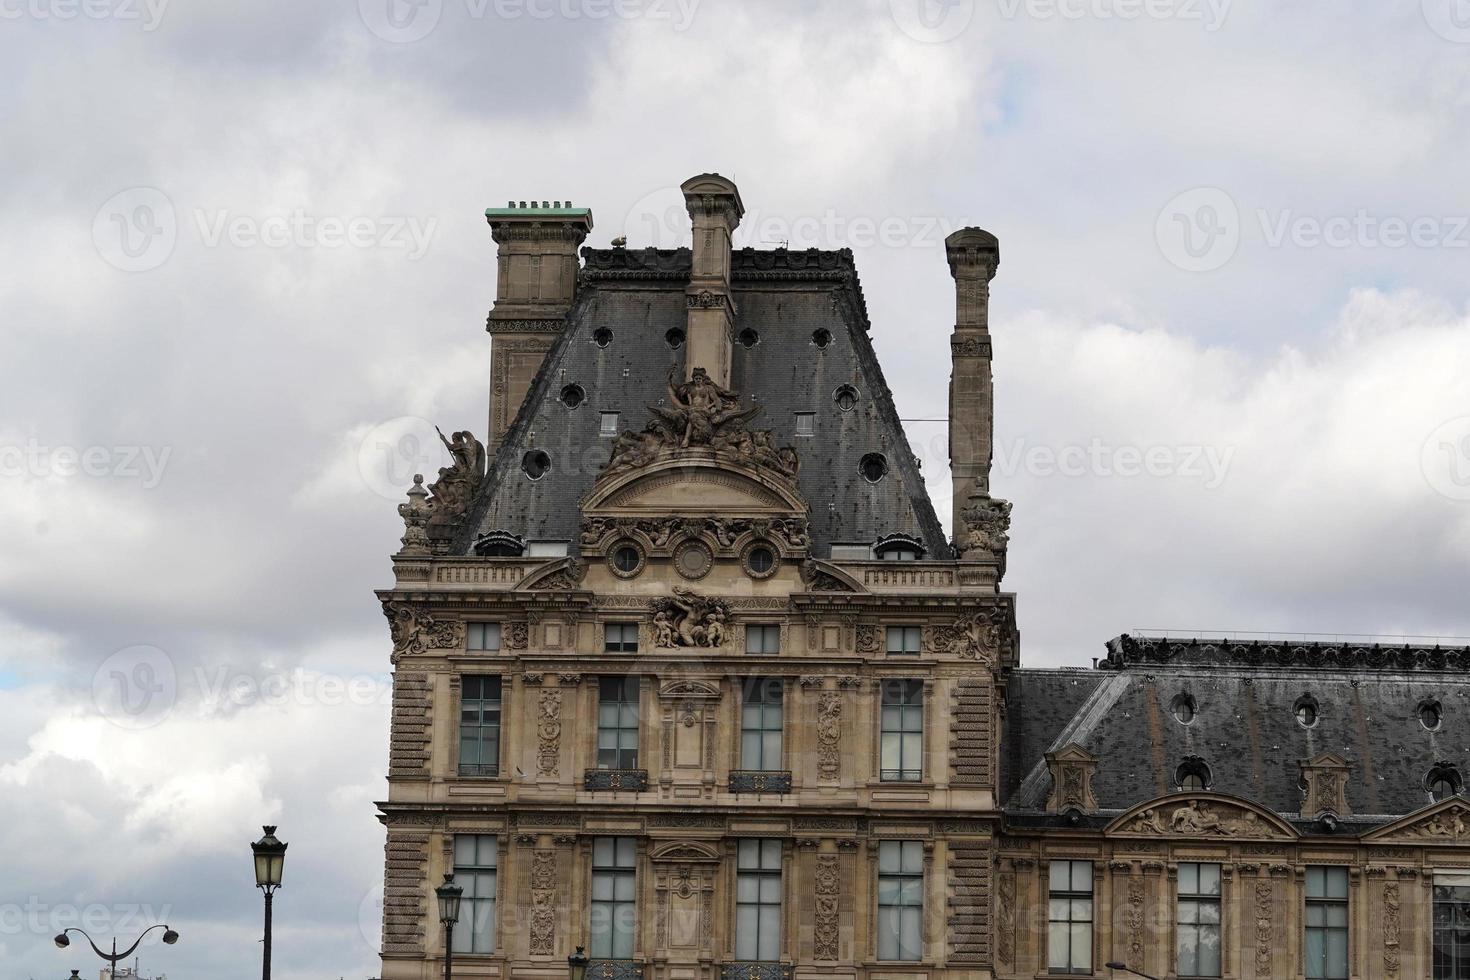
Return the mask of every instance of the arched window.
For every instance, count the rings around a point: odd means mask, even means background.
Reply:
[[[1453,765],[1446,763],[1439,763],[1430,769],[1425,779],[1425,787],[1433,801],[1438,802],[1454,796],[1460,792],[1462,781],[1457,769]]]
[[[1181,791],[1185,792],[1196,791],[1205,791],[1210,788],[1212,781],[1211,771],[1204,761],[1196,757],[1187,757],[1176,769],[1176,783]]]
[[[1304,728],[1313,728],[1317,723],[1319,715],[1318,708],[1318,703],[1315,698],[1310,695],[1304,695],[1295,702],[1294,709],[1295,716],[1299,725]]]
[[[1180,724],[1188,725],[1193,722],[1197,714],[1197,703],[1191,694],[1181,693],[1174,698],[1171,704],[1171,709],[1174,717]]]

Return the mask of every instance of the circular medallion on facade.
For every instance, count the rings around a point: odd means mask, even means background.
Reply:
[[[713,555],[709,548],[702,543],[690,541],[680,546],[675,555],[675,567],[682,576],[688,579],[699,579],[708,574],[713,565]]]
[[[744,571],[752,578],[761,579],[767,578],[774,574],[780,564],[777,550],[766,541],[756,541],[747,547],[742,554],[741,560]]]
[[[641,572],[645,564],[646,559],[642,549],[632,542],[627,540],[623,540],[616,543],[608,555],[608,564],[612,571],[621,578],[633,578]]]

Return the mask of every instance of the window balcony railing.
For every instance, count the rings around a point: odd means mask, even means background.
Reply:
[[[768,962],[746,962],[723,963],[720,974],[721,980],[792,980],[794,973],[793,967],[785,964]]]
[[[589,791],[611,791],[638,792],[647,791],[649,783],[647,770],[595,769],[585,770],[584,788]]]
[[[644,980],[644,964],[626,960],[602,960],[594,959],[589,961],[586,973],[587,980]]]
[[[792,772],[785,771],[737,770],[730,773],[729,791],[733,793],[761,793],[784,794],[792,791]]]

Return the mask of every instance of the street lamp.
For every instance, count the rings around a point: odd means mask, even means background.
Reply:
[[[109,977],[115,976],[117,963],[133,954],[148,934],[157,929],[164,930],[162,940],[165,944],[172,945],[178,942],[180,935],[165,924],[157,924],[146,929],[127,949],[120,953],[117,949],[117,938],[113,937],[111,953],[105,952],[97,946],[90,935],[80,928],[68,928],[54,938],[55,945],[62,950],[71,946],[68,933],[75,932],[84,937],[97,955],[104,960],[109,962]],[[79,971],[73,970],[73,976],[78,976]]]
[[[259,841],[251,844],[253,853],[257,887],[263,891],[265,896],[264,917],[263,965],[263,980],[270,980],[271,970],[273,894],[281,886],[285,856],[288,845],[275,837],[276,825],[264,825],[265,836]]]
[[[453,927],[458,920],[463,889],[454,883],[454,874],[445,874],[444,883],[435,890],[439,906],[440,920],[445,928],[445,963],[444,976],[445,980],[452,980]]]
[[[1159,980],[1159,978],[1134,970],[1124,963],[1113,961],[1105,963],[1106,967],[1112,970],[1121,970],[1147,980]]]
[[[577,946],[575,953],[568,957],[569,976],[570,980],[584,980],[589,962],[583,946]]]

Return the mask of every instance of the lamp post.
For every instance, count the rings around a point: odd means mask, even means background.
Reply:
[[[68,933],[74,932],[84,937],[97,955],[109,963],[109,978],[115,976],[117,963],[133,954],[148,934],[157,929],[164,930],[162,940],[165,944],[172,945],[178,942],[180,935],[165,924],[156,924],[145,930],[127,949],[120,953],[117,949],[117,938],[113,937],[111,953],[104,952],[84,930],[75,927],[66,929],[54,938],[55,945],[63,950],[71,945]],[[77,976],[79,971],[73,970],[73,976]]]
[[[588,966],[589,960],[582,946],[577,946],[575,953],[568,956],[569,980],[584,980]]]
[[[439,906],[440,920],[445,928],[445,959],[444,980],[452,980],[453,927],[458,920],[463,889],[454,882],[454,874],[445,874],[444,883],[435,890]]]
[[[256,884],[264,893],[263,980],[270,980],[271,970],[273,894],[281,886],[285,855],[288,845],[275,837],[276,825],[265,825],[263,838],[251,845],[254,856]]]
[[[1159,980],[1159,978],[1134,970],[1122,962],[1111,961],[1104,964],[1110,970],[1120,970],[1138,977],[1144,978],[1144,980]]]

